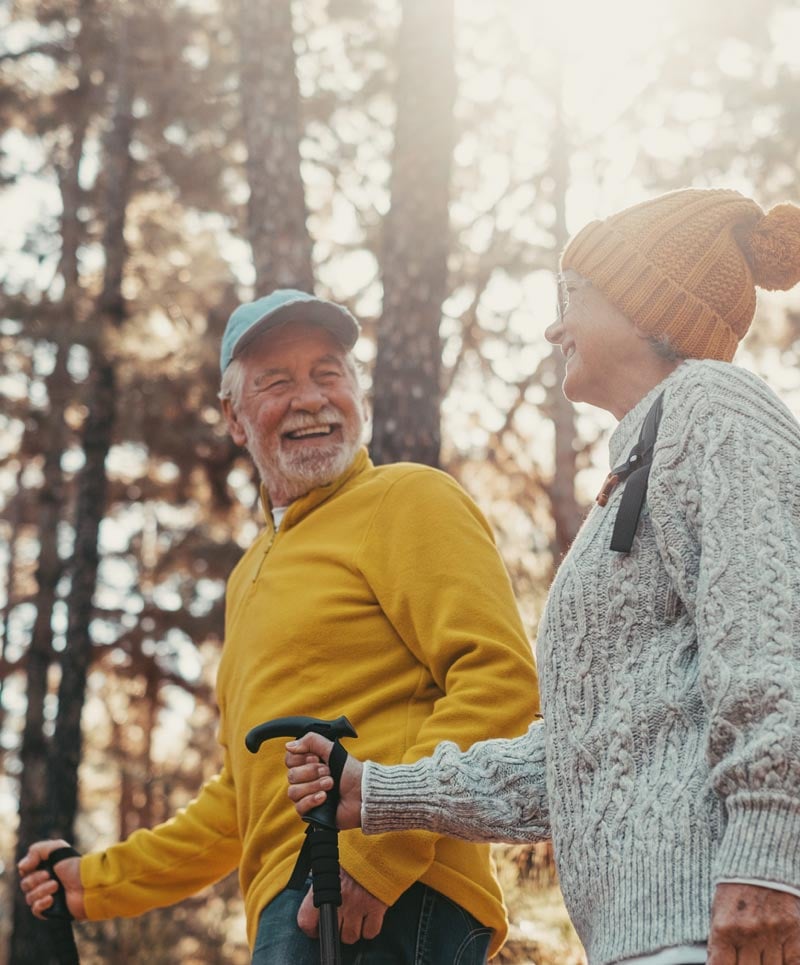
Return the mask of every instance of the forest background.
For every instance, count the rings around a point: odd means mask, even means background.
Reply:
[[[584,222],[676,186],[734,186],[764,204],[800,199],[800,8],[787,0],[684,0],[539,3],[505,0],[5,0],[0,5],[0,507],[0,962],[27,965],[69,961],[69,928],[37,925],[17,898],[13,859],[23,843],[55,830],[89,850],[168,817],[217,769],[213,680],[221,645],[224,579],[260,524],[256,482],[250,461],[227,440],[217,406],[219,336],[236,303],[281,285],[309,289],[347,304],[365,325],[356,350],[371,378],[375,461],[414,459],[441,466],[460,480],[491,519],[532,639],[547,585],[607,470],[608,417],[566,402],[559,391],[563,363],[541,334],[553,317],[558,251]],[[190,902],[136,919],[75,928],[83,963],[246,963],[238,883],[231,877]],[[577,965],[584,959],[560,903],[547,847],[496,849],[513,922],[502,962]],[[800,306],[790,293],[764,296],[738,360],[760,373],[800,416]]]

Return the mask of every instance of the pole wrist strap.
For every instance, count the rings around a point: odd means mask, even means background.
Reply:
[[[41,860],[40,864],[58,884],[58,890],[53,896],[53,904],[42,914],[48,919],[72,921],[74,917],[67,906],[66,891],[63,884],[55,871],[55,866],[64,859],[81,856],[77,850],[70,846],[65,846],[56,849],[46,858]]]

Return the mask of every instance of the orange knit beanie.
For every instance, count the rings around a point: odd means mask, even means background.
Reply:
[[[680,355],[691,358],[710,358],[730,361],[751,323],[756,305],[755,287],[786,290],[800,281],[800,207],[788,203],[778,205],[765,215],[758,204],[733,190],[683,189],[628,208],[605,220],[588,223],[567,245],[561,259],[562,271],[572,269],[591,281],[637,327],[647,334],[666,337]]]

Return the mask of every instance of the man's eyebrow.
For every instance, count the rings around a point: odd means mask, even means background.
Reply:
[[[282,376],[291,375],[291,370],[287,367],[274,367],[263,369],[254,375],[253,380],[253,385],[257,386],[261,385],[264,381],[272,377],[280,375]],[[315,360],[313,364],[315,367],[320,365],[333,363],[344,369],[345,365],[344,360],[339,356],[333,353],[328,353]]]
[[[274,368],[264,369],[255,374],[253,378],[253,384],[257,386],[271,377],[278,375],[288,375],[289,371],[288,368],[276,367]]]
[[[334,363],[344,367],[344,362],[342,358],[333,353],[329,353],[322,356],[315,361],[314,365]]]

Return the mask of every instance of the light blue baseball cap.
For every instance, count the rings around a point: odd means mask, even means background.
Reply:
[[[227,323],[221,345],[220,367],[223,374],[231,361],[265,332],[284,324],[295,321],[317,324],[328,330],[350,351],[359,336],[360,326],[350,312],[343,306],[301,291],[292,289],[279,289],[254,301],[240,305],[232,313]]]

